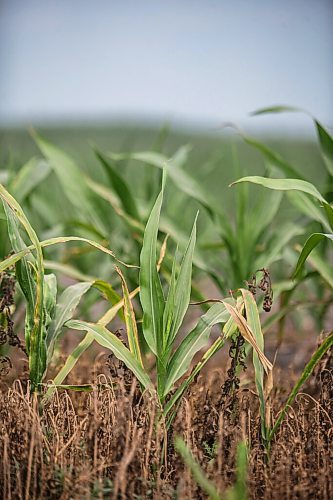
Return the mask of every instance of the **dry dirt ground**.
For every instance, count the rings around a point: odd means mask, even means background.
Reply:
[[[184,398],[171,429],[167,432],[162,424],[156,426],[158,408],[154,401],[141,395],[137,384],[128,371],[113,358],[101,353],[82,359],[71,374],[68,383],[79,383],[93,380],[96,386],[92,392],[81,393],[59,390],[51,402],[41,409],[36,398],[29,395],[23,362],[19,364],[19,370],[1,378],[0,405],[0,474],[1,498],[6,499],[80,499],[103,498],[126,499],[195,499],[206,498],[174,449],[173,442],[175,434],[182,436],[200,465],[222,494],[235,481],[235,455],[237,444],[244,439],[248,445],[248,497],[260,499],[333,499],[333,378],[332,351],[324,358],[295,401],[272,444],[268,457],[261,443],[258,404],[250,365],[239,377],[229,372],[231,360],[225,353],[222,363],[215,363],[198,378]],[[291,364],[279,363],[274,370],[274,389],[270,397],[271,419],[275,420],[295,380],[296,374]],[[18,375],[22,378],[20,382],[12,380]],[[305,346],[305,358],[309,349]]]

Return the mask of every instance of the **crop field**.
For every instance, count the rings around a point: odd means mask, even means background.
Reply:
[[[333,251],[333,140],[327,127],[312,118],[316,139],[257,137],[229,128],[204,134],[123,127],[21,130],[2,130],[0,142],[0,283],[0,494],[3,499],[133,499],[328,499],[333,498]],[[261,110],[257,114],[299,112],[291,108],[279,107]]]

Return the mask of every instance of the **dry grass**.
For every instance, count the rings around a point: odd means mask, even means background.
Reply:
[[[158,409],[155,402],[141,396],[136,383],[129,372],[113,362],[109,366],[105,357],[100,357],[90,371],[96,382],[111,386],[88,393],[70,393],[60,390],[50,404],[41,411],[36,396],[31,397],[25,382],[16,382],[7,387],[4,383],[0,394],[0,477],[2,499],[24,499],[47,498],[55,499],[110,498],[205,498],[173,448],[173,435],[181,434],[204,470],[222,492],[233,483],[235,476],[235,454],[237,443],[245,439],[249,445],[249,464],[248,485],[250,498],[312,498],[328,499],[333,497],[332,451],[333,447],[333,389],[332,356],[326,355],[316,373],[297,401],[275,438],[268,459],[260,442],[260,426],[257,397],[247,381],[252,378],[246,372],[242,374],[240,388],[226,395],[224,391],[226,376],[221,370],[214,369],[199,378],[185,398],[172,428],[167,434],[167,446],[163,448],[166,432],[162,425],[156,429],[155,425]],[[274,392],[271,396],[272,414],[277,415],[293,381],[282,372],[277,374]],[[88,366],[81,365],[72,374],[78,384],[87,375]]]

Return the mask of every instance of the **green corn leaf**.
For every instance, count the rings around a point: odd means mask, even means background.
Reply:
[[[276,179],[257,176],[249,176],[239,179],[230,185],[234,185],[243,182],[248,182],[260,185],[269,189],[286,191],[293,190],[300,191],[309,194],[315,198],[322,203],[327,203],[326,201],[314,185],[308,182],[301,179]]]
[[[313,269],[319,273],[319,274],[333,290],[333,268],[331,264],[324,255],[324,257],[314,249],[313,249],[307,258],[307,261]],[[302,248],[297,244],[296,249],[300,252],[302,252]],[[302,280],[302,278],[300,277],[297,279]]]
[[[328,171],[331,176],[333,176],[333,141],[332,137],[319,121],[315,119],[312,115],[310,115],[313,120],[316,127],[318,137],[321,148],[323,158]],[[295,107],[280,105],[271,107],[259,109],[251,113],[252,116],[261,115],[270,113],[293,112],[301,112],[309,115],[309,113],[302,109]]]
[[[295,279],[299,277],[301,273],[304,266],[305,262],[312,251],[322,240],[327,239],[333,242],[333,234],[317,233],[313,233],[307,240],[303,247],[297,263],[295,271],[293,277]]]
[[[313,198],[302,192],[295,191],[291,191],[287,193],[288,200],[300,211],[311,219],[316,221],[323,225],[326,230],[330,230],[331,227],[325,215],[325,213],[315,200]]]
[[[55,274],[48,274],[44,276],[44,292],[43,303],[44,309],[43,320],[43,324],[45,332],[43,336],[46,343],[47,334],[49,327],[53,320],[56,308],[57,290],[57,282]]]
[[[53,384],[49,387],[42,400],[42,403],[45,404],[53,395],[59,385],[61,385],[64,380],[74,367],[81,356],[91,345],[95,339],[91,333],[87,333],[80,343],[75,347],[71,354],[69,354],[64,365],[54,379]]]
[[[185,464],[190,470],[196,482],[200,487],[208,496],[212,500],[220,500],[221,496],[213,483],[208,479],[198,463],[197,462],[183,440],[178,436],[175,439],[175,448],[182,458]]]
[[[151,151],[143,151],[145,152],[127,153],[114,153],[110,152],[106,155],[115,161],[126,160],[130,160],[130,159],[142,162],[159,168],[163,170],[166,165],[167,159],[163,154],[157,152]]]
[[[262,232],[270,225],[277,213],[281,204],[283,194],[281,192],[269,193],[264,191],[265,195],[259,201],[250,213],[247,213],[245,228],[248,227],[248,233],[246,236],[246,247],[249,237],[253,241],[257,241]]]
[[[55,315],[47,331],[46,340],[48,360],[48,364],[50,362],[54,351],[54,347],[65,322],[72,319],[74,312],[83,296],[91,287],[98,289],[108,301],[114,304],[119,302],[121,300],[120,296],[116,293],[111,285],[101,280],[93,280],[95,281],[77,283],[66,288],[60,297],[56,307]],[[121,319],[123,319],[123,315],[121,313]]]
[[[167,350],[171,347],[182,323],[190,302],[191,288],[192,264],[194,251],[196,240],[196,223],[198,215],[197,213],[193,226],[191,234],[180,268],[175,284],[172,278],[170,288],[173,291],[168,296],[165,307],[163,321],[163,331],[166,338]],[[175,275],[174,269],[171,276]]]
[[[92,281],[92,287],[98,290],[102,295],[105,300],[109,302],[115,306],[117,306],[121,301],[122,300],[120,296],[114,289],[111,284],[103,280],[97,279],[96,279]],[[118,311],[118,315],[121,320],[124,321],[124,316],[123,309],[121,306]]]
[[[76,241],[85,243],[110,256],[118,262],[126,267],[131,268],[138,268],[134,265],[127,264],[116,257],[113,251],[94,241],[85,238],[77,237],[69,236],[71,237],[62,237],[50,238],[39,243],[42,248],[54,245],[67,243]],[[31,252],[35,247],[34,243],[32,246],[26,247],[15,254],[3,260],[0,264],[0,272],[10,267]]]
[[[173,355],[167,367],[167,377],[165,385],[164,396],[166,396],[176,382],[188,369],[195,354],[207,344],[212,327],[216,324],[226,322],[229,315],[225,309],[224,305],[220,303],[216,303],[208,310],[206,314],[202,316],[196,326],[185,338],[181,343]]]
[[[46,339],[48,362],[50,362],[53,354],[55,343],[60,333],[65,322],[72,318],[73,314],[83,295],[91,288],[92,284],[91,282],[85,282],[81,283],[77,283],[66,288],[60,297],[56,307],[55,315],[48,329]]]
[[[326,214],[327,219],[329,223],[330,229],[333,230],[333,207],[328,203],[323,203],[323,207]]]
[[[313,120],[316,126],[318,137],[320,143],[322,155],[328,172],[333,177],[333,138],[323,126],[316,120]]]
[[[269,164],[277,168],[288,176],[298,179],[303,179],[304,177],[291,165],[284,160],[281,156],[265,145],[259,141],[253,138],[242,135],[244,141],[248,144],[256,149],[262,154]]]
[[[167,164],[171,160],[161,153],[152,151],[144,151],[142,152],[128,153],[122,154],[108,153],[109,157],[115,160],[127,160],[131,159],[145,163],[149,165],[154,166],[163,170]],[[172,158],[173,163],[177,168],[181,168],[184,165],[188,158],[188,155],[192,146],[186,145],[180,147]]]
[[[37,145],[43,154],[48,160],[58,179],[66,196],[72,204],[77,210],[78,214],[82,214],[86,220],[91,221],[98,229],[103,234],[107,234],[108,229],[103,222],[103,214],[99,214],[99,208],[95,196],[86,184],[82,172],[72,159],[61,150],[41,137],[35,132],[33,132],[33,137]]]
[[[266,247],[264,251],[260,253],[254,264],[254,269],[259,269],[264,267],[268,267],[279,259],[281,258],[281,254],[286,245],[295,237],[300,235],[304,233],[304,229],[300,225],[296,225],[292,223],[283,224],[275,230],[272,237],[268,242]]]
[[[117,312],[119,317],[123,322],[125,319],[123,309],[123,302],[120,296],[114,289],[110,284],[102,280],[93,280],[92,286],[100,291],[105,299],[111,303],[116,308],[118,307]],[[133,292],[129,295],[132,297]],[[119,303],[121,306],[119,307]]]
[[[180,248],[186,249],[188,242],[188,235],[175,224],[175,221],[172,220],[164,214],[162,214],[160,220],[160,230],[164,233],[169,235],[175,241],[176,241]],[[209,271],[209,267],[206,262],[204,254],[198,250],[197,246],[194,251],[193,258],[193,264],[198,268],[202,270],[207,272]]]
[[[139,221],[140,219],[139,213],[136,204],[135,200],[132,195],[130,188],[126,182],[117,171],[109,161],[99,152],[95,149],[95,154],[103,166],[114,189],[117,194],[120,201],[125,211],[128,215],[134,219]]]
[[[104,240],[104,236],[95,226],[90,223],[84,222],[77,219],[69,219],[64,221],[64,227],[66,231],[67,232],[71,233],[74,228],[74,230],[78,229],[81,230],[81,236],[86,237],[90,237],[97,238],[100,240]]]
[[[225,336],[218,338],[204,354],[202,358],[198,364],[194,367],[189,377],[184,380],[171,397],[169,401],[165,405],[163,414],[166,418],[172,409],[179,403],[180,399],[198,374],[215,353],[219,351],[224,345],[225,341]],[[168,429],[176,413],[175,409],[172,414],[168,417],[167,424]]]
[[[291,106],[283,105],[278,105],[274,106],[262,108],[261,108],[250,113],[251,116],[255,116],[274,113],[293,112],[302,112],[303,110],[299,108]]]
[[[93,283],[93,287],[97,289],[103,294],[104,298],[110,302],[112,304],[117,304],[121,299],[120,295],[115,291],[111,284],[103,280],[96,279]]]
[[[44,268],[50,270],[57,271],[62,274],[66,276],[75,280],[80,281],[92,282],[98,279],[95,277],[81,272],[72,266],[71,265],[51,260],[44,259]],[[41,246],[42,244],[44,242],[41,242]]]
[[[80,357],[90,346],[94,342],[94,337],[88,332],[79,344],[75,348],[72,352],[68,357],[64,365],[61,369],[57,375],[54,380],[54,384],[49,388],[44,397],[43,402],[44,403],[50,399],[56,390],[56,386],[62,383],[73,368],[76,364]],[[120,301],[109,309],[98,322],[100,325],[105,326],[113,320],[122,308],[124,304],[123,298]],[[133,298],[139,291],[138,287],[137,289],[130,293],[130,298]]]
[[[1,264],[1,272],[12,265],[16,264],[16,277],[26,301],[25,332],[25,338],[27,351],[29,354],[30,348],[30,336],[33,329],[36,289],[36,285],[33,273],[33,266],[37,267],[35,259],[25,244],[20,234],[18,222],[12,210],[8,205],[4,203],[4,209],[7,220],[9,240],[14,251],[18,252],[16,255],[20,255],[22,256],[21,260],[15,259],[15,254],[4,260]]]
[[[109,283],[99,279],[93,276],[87,275],[77,270],[73,267],[69,265],[56,262],[52,261],[44,260],[44,265],[45,269],[51,269],[62,273],[69,277],[82,282],[89,282],[93,288],[97,289],[101,293],[104,298],[112,304],[116,304],[122,299],[119,295]],[[118,314],[121,320],[125,320],[121,308]]]
[[[129,227],[133,231],[137,232],[141,235],[144,231],[144,225],[138,220],[133,218],[120,207],[119,203],[111,189],[101,184],[94,181],[86,176],[86,182],[92,191],[109,203],[117,215],[121,217]]]
[[[35,232],[17,201],[13,198],[5,188],[0,183],[0,195],[7,210],[7,214],[9,213],[8,208],[12,213],[13,217],[8,217],[8,227],[11,239],[18,242],[18,227],[10,223],[15,219],[23,226],[28,236],[36,250],[35,272],[36,276],[36,284],[33,304],[29,303],[29,309],[27,313],[33,308],[33,318],[28,319],[30,331],[28,335],[29,339],[29,361],[30,375],[32,390],[36,390],[41,382],[46,369],[46,351],[44,321],[43,315],[44,311],[44,273],[42,248]],[[30,285],[32,280],[31,275],[28,279]],[[27,301],[32,300],[29,294]]]
[[[158,196],[147,223],[144,234],[143,244],[140,256],[140,274],[139,278],[140,286],[140,299],[143,311],[143,330],[144,336],[149,347],[156,356],[161,357],[163,345],[162,332],[164,305],[164,296],[159,276],[157,270],[157,239],[160,215],[163,198],[165,179],[164,174],[162,184],[162,190]]]
[[[253,295],[249,290],[241,289],[245,307],[247,322],[253,334],[259,348],[264,353],[264,339],[262,331],[258,309]],[[266,405],[264,393],[264,371],[263,366],[256,351],[253,348],[253,362],[255,374],[255,382],[259,398],[261,422],[261,431],[265,441],[267,437],[267,430],[265,420],[265,409]]]
[[[187,158],[188,150],[188,146],[184,146],[177,151],[173,158],[169,159],[165,156],[159,153],[151,152],[132,153],[131,155],[123,155],[109,154],[109,156],[114,159],[130,159],[137,160],[161,169],[166,168],[169,176],[178,188],[188,195],[202,204],[212,216],[214,211],[220,212],[220,209],[217,203],[212,198],[209,192],[190,174],[182,168]]]
[[[36,158],[32,158],[20,169],[18,173],[10,183],[10,190],[13,195],[18,202],[22,204],[25,200],[30,194],[38,185],[44,181],[49,174],[51,170],[50,164],[47,161]]]
[[[45,370],[43,375],[45,374],[49,361],[48,351],[47,344],[47,337],[50,326],[54,318],[56,309],[57,291],[57,282],[55,274],[49,274],[44,276],[44,283],[43,306],[43,344],[45,344],[46,357]]]
[[[237,184],[243,182],[249,182],[260,185],[267,188],[275,190],[290,191],[296,190],[310,195],[319,201],[323,206],[330,226],[333,230],[333,209],[329,203],[327,202],[314,185],[308,182],[301,179],[275,179],[257,176],[247,176],[249,177],[244,177],[238,180],[231,185]]]
[[[137,268],[137,266],[128,264],[117,258],[113,251],[98,243],[92,240],[86,238],[71,236],[67,237],[66,236],[62,237],[57,237],[48,239],[41,242],[41,246],[43,247],[70,242],[75,242],[73,241],[85,243],[106,254],[110,256],[120,264],[124,265],[126,267],[133,268]]]
[[[271,441],[281,424],[288,410],[295,399],[302,385],[306,382],[313,372],[314,369],[320,360],[333,344],[333,332],[331,332],[322,343],[316,351],[306,366],[300,377],[293,388],[285,404],[268,436],[269,441]]]
[[[173,315],[175,306],[175,293],[178,265],[177,267],[178,246],[177,246],[173,260],[170,280],[168,292],[163,315],[163,330],[164,334],[163,339],[163,349],[166,349],[168,340],[169,332],[171,331],[173,319]]]
[[[78,384],[74,385],[64,384],[57,384],[59,385],[51,384],[57,389],[64,389],[73,392],[91,392],[96,388],[100,388],[111,387],[104,384],[93,385],[91,384]]]
[[[223,240],[225,245],[228,246],[232,246],[236,240],[234,235],[232,226],[228,219],[228,218],[225,213],[220,213],[216,212],[215,214],[214,212],[214,220],[218,223],[217,228],[219,233]]]
[[[143,364],[142,360],[140,347],[137,326],[134,311],[131,301],[127,285],[124,277],[120,269],[117,266],[116,270],[121,279],[122,287],[124,302],[124,313],[127,333],[129,348],[131,352],[142,368],[143,368]]]
[[[152,383],[148,375],[127,347],[112,333],[103,326],[99,324],[90,323],[85,321],[75,320],[70,320],[65,324],[70,328],[87,331],[87,332],[91,333],[95,340],[101,345],[111,350],[115,356],[125,364],[132,372],[143,386],[146,389],[153,390]]]

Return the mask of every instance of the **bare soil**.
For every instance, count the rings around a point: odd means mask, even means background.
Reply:
[[[97,386],[89,394],[59,390],[54,399],[41,410],[37,397],[31,397],[21,365],[20,381],[12,381],[9,377],[1,379],[0,406],[0,493],[2,499],[80,499],[103,498],[126,499],[197,499],[206,498],[173,448],[174,435],[182,436],[205,472],[222,493],[235,481],[235,454],[237,445],[242,439],[248,443],[248,497],[258,499],[333,499],[333,371],[332,352],[327,354],[297,399],[275,437],[268,457],[261,442],[258,403],[250,367],[240,375],[239,385],[230,383],[226,370],[230,368],[230,359],[225,370],[211,366],[192,386],[181,405],[171,429],[167,433],[163,424],[156,426],[158,408],[155,402],[140,394],[136,381],[128,371],[112,358],[100,353],[92,364],[89,358],[82,359],[70,376],[69,382],[81,383],[90,378]],[[270,398],[271,420],[275,420],[295,380],[296,373],[282,366],[274,370],[275,386]]]

